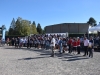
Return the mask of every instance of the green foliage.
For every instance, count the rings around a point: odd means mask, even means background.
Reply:
[[[9,37],[11,35],[18,35],[27,36],[31,34],[37,34],[38,33],[36,27],[35,21],[34,20],[32,24],[31,25],[31,21],[25,20],[20,17],[19,16],[15,22],[14,17],[13,19],[10,26],[8,33]]]
[[[21,35],[21,30],[22,26],[20,21],[21,20],[17,19],[16,24],[15,31],[14,29],[14,34],[12,35]]]
[[[86,23],[90,24],[91,27],[94,23],[94,27],[96,24],[96,20],[92,17],[90,17],[88,22]]]
[[[9,30],[8,35],[13,35],[13,31],[14,31],[10,26]]]
[[[16,25],[15,22],[16,24],[14,17],[13,19],[10,26],[11,26],[12,29],[14,29]]]
[[[28,20],[21,20],[17,19],[16,24],[15,30],[13,31],[15,31],[15,35],[25,35],[26,36],[30,34],[30,25]]]
[[[35,21],[33,21],[33,23],[31,25],[30,30],[31,34],[37,34],[38,33],[36,27]]]
[[[36,26],[36,24],[34,20],[32,24]]]
[[[6,31],[5,33],[6,37],[8,35],[8,31]]]
[[[14,30],[16,26],[16,23],[14,17],[12,21],[13,22],[11,22],[9,30],[8,35],[13,35],[14,34]]]
[[[46,27],[44,27],[43,32],[44,35],[46,31]]]
[[[43,31],[40,24],[38,22],[37,28],[37,32],[40,34],[44,33],[43,32]]]
[[[21,35],[25,35],[26,36],[30,34],[30,24],[28,20],[22,20],[21,23],[21,27],[22,25],[21,30]]]

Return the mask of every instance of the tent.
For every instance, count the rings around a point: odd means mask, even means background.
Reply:
[[[100,23],[96,26],[92,27],[87,30],[93,32],[96,31],[100,31]]]

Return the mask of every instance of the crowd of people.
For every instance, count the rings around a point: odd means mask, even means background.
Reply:
[[[81,50],[85,51],[84,52],[84,55],[82,56],[88,56],[92,58],[93,56],[94,45],[95,41],[91,35],[91,37],[87,39],[87,37],[80,37],[82,38],[76,37],[71,38],[73,37],[65,37],[61,35],[32,35],[34,36],[22,37],[24,38],[20,37],[16,38],[12,38],[11,42],[13,47],[14,45],[16,49],[17,48],[25,47],[29,48],[34,47],[37,49],[47,49],[45,50],[51,49],[52,53],[51,54],[52,57],[54,57],[55,52],[54,54],[55,49],[58,49],[60,54],[65,53],[67,51],[69,52],[67,53],[76,54],[80,54]]]

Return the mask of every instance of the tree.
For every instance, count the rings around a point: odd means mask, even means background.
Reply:
[[[10,27],[8,33],[8,35],[13,35],[15,31],[14,32],[16,25],[16,23],[14,17],[10,25]]]
[[[31,29],[30,27],[31,33],[32,34],[37,34],[38,33],[36,27],[35,21],[34,20],[32,24],[31,25]]]
[[[14,31],[15,26],[16,26],[14,17],[13,19],[10,26],[11,26],[11,27]]]
[[[12,30],[11,25],[8,32],[8,35],[13,35],[13,28]]]
[[[42,34],[42,32],[43,32],[40,24],[38,22],[37,28],[37,32],[40,34]]]
[[[96,24],[96,20],[92,17],[90,17],[88,22],[87,23],[91,25],[89,26],[95,26]]]
[[[6,31],[5,33],[6,37],[8,35],[8,31]]]
[[[36,24],[34,20],[32,24],[36,26]]]
[[[42,29],[39,23],[37,27],[36,28],[36,24],[34,20],[32,24],[31,25],[31,21],[22,19],[21,17],[18,17],[16,21],[15,21],[14,17],[13,19],[10,26],[8,33],[8,35],[22,35],[27,36],[31,34],[36,34],[39,32],[41,35],[42,33]],[[38,29],[38,32],[37,31]]]
[[[22,26],[21,31],[21,35],[26,35],[24,36],[30,35],[30,24],[28,20],[22,20],[21,23]]]
[[[28,20],[24,20],[22,18],[21,20],[17,19],[16,23],[15,32],[16,35],[25,35],[26,36],[30,34],[30,25]]]
[[[21,23],[19,19],[18,18],[16,22],[15,33],[14,31],[15,34],[13,35],[21,35],[21,27],[22,27]]]
[[[46,31],[46,27],[44,27],[43,32],[44,35]]]

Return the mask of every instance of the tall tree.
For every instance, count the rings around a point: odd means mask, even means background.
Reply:
[[[26,20],[20,19],[22,20],[17,19],[16,24],[15,31],[16,35],[25,35],[26,36],[30,34],[30,25],[28,20]]]
[[[37,34],[38,33],[36,27],[35,21],[33,21],[33,23],[31,24],[31,28],[30,31],[31,29],[31,34]]]
[[[96,20],[92,17],[90,17],[87,23],[91,25],[89,26],[93,26],[97,25],[96,22]]]
[[[36,26],[36,24],[34,20],[32,24]]]
[[[21,35],[21,26],[22,28],[21,21],[18,19],[17,18],[15,30],[15,35]]]
[[[6,31],[5,33],[6,37],[8,35],[8,31]]]
[[[40,34],[42,34],[42,32],[43,32],[40,24],[38,22],[37,28],[37,32]]]
[[[14,31],[10,25],[10,27],[8,33],[8,35],[13,35],[13,31]]]
[[[44,35],[46,31],[46,27],[44,27],[43,32]]]
[[[13,19],[10,26],[11,26],[12,29],[14,29],[16,25],[15,23],[15,19],[13,17]]]
[[[23,20],[21,19],[23,18],[19,17],[16,19],[20,22]]]
[[[21,22],[22,26],[21,31],[22,32],[21,35],[26,35],[24,36],[30,35],[30,22],[27,20],[22,20]]]
[[[14,32],[16,25],[16,23],[14,17],[11,22],[9,30],[8,35],[13,35],[15,31]]]

